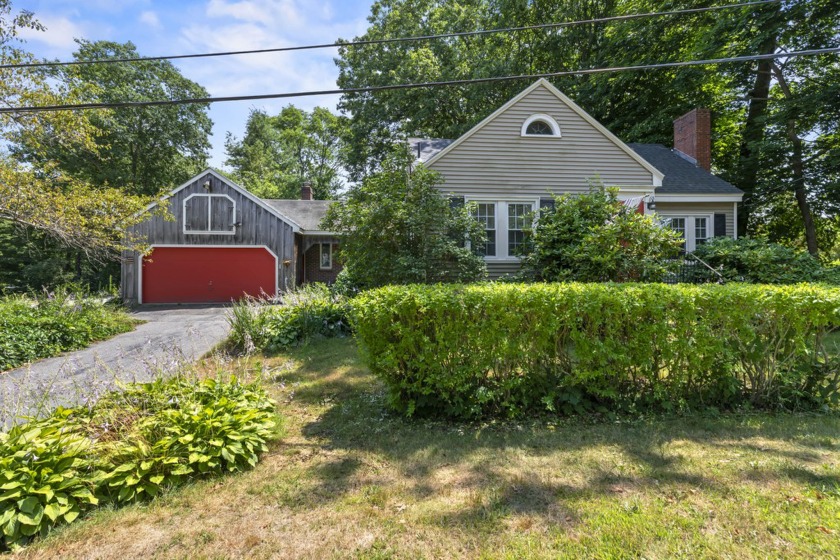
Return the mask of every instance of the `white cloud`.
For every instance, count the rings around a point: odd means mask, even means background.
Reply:
[[[139,21],[153,28],[157,29],[161,28],[161,23],[159,18],[156,12],[152,11],[144,11],[140,14]]]
[[[49,47],[61,49],[73,49],[77,46],[74,41],[75,38],[81,38],[85,36],[85,31],[81,26],[67,18],[63,17],[55,17],[39,14],[37,18],[46,28],[45,32],[29,29],[22,29],[19,36],[28,41],[41,43]]]

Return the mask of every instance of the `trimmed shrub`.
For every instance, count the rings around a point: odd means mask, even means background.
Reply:
[[[276,436],[278,424],[274,403],[258,385],[240,383],[235,379],[225,382],[209,379],[197,381],[179,377],[145,384],[130,385],[123,391],[108,394],[91,407],[56,410],[50,417],[13,427],[0,438],[0,550],[22,545],[36,535],[44,536],[56,525],[73,522],[84,512],[100,504],[121,504],[150,499],[162,490],[196,478],[243,470],[255,465],[261,453],[267,451],[267,441]]]
[[[95,341],[106,339],[120,333],[132,330],[137,322],[122,310],[114,306],[105,304],[100,301],[59,291],[55,296],[34,299],[24,296],[7,296],[0,299],[0,372],[31,361],[86,347]]]
[[[810,284],[780,287],[751,285],[571,284],[490,284],[466,286],[425,286],[387,287],[363,293],[352,300],[352,322],[364,356],[372,371],[388,384],[394,408],[407,415],[418,413],[473,418],[491,414],[512,417],[539,410],[568,412],[653,409],[666,410],[706,407],[728,408],[747,404],[760,407],[798,407],[837,403],[840,363],[826,348],[826,335],[840,320],[840,291]]]
[[[233,347],[248,352],[255,350],[274,352],[303,343],[315,337],[339,337],[349,335],[348,306],[343,296],[331,293],[328,287],[322,284],[314,284],[285,295],[283,305],[273,305],[257,300],[244,300],[234,305],[228,317],[231,328],[230,342]]]
[[[840,285],[840,267],[835,266],[827,267],[809,253],[759,239],[746,237],[735,240],[727,237],[714,238],[699,246],[693,254],[720,271],[726,280],[771,284],[792,284],[802,282],[822,282]],[[705,274],[705,270],[699,268],[700,273]]]

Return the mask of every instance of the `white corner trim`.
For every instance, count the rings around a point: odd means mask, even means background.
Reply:
[[[733,205],[733,238],[737,240],[738,238],[738,207],[736,201]]]
[[[246,189],[232,180],[223,176],[211,168],[207,168],[167,194],[158,201],[153,202],[144,209],[134,214],[134,218],[149,211],[160,203],[167,200],[177,193],[193,184],[206,175],[211,175],[276,217],[290,225],[295,233],[299,233],[301,229],[300,225],[296,222],[278,211],[251,193]]]
[[[557,98],[590,124],[610,141],[653,175],[655,185],[658,179],[660,184],[665,175],[614,135],[601,124],[544,78],[540,78],[460,137],[425,162],[426,167],[428,167],[451,151],[522,99],[540,86],[544,87]]]
[[[149,254],[156,248],[229,248],[233,249],[238,248],[261,248],[265,250],[274,258],[275,262],[274,273],[275,271],[275,296],[279,296],[281,292],[279,285],[279,269],[280,263],[278,255],[270,248],[266,245],[211,245],[179,244],[156,244],[150,246],[150,250]],[[143,293],[142,274],[145,255],[138,253],[137,266],[137,301],[138,305],[143,304]]]
[[[546,114],[535,114],[532,115],[524,121],[521,127],[520,134],[522,137],[537,138],[558,138],[562,137],[559,125],[554,118]],[[528,126],[536,121],[541,121],[548,125],[552,129],[552,134],[528,134],[527,131]]]
[[[236,234],[236,200],[225,194],[205,193],[195,193],[188,196],[183,200],[182,209],[182,233],[185,235],[229,235],[231,236]],[[187,202],[194,198],[208,198],[207,219],[207,224],[208,230],[187,230]],[[232,229],[227,231],[210,229],[212,226],[212,198],[226,198],[233,204],[232,215]]]
[[[742,201],[743,194],[661,194],[657,193],[656,198],[657,202],[732,202],[737,203]]]

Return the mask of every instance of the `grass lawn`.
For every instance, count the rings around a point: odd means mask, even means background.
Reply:
[[[317,342],[291,354],[264,359],[275,397],[286,420],[285,435],[250,473],[196,484],[171,493],[151,504],[95,513],[88,519],[60,530],[23,552],[23,558],[355,558],[376,559],[399,558],[820,558],[840,556],[840,416],[772,415],[767,414],[649,419],[614,424],[566,418],[553,425],[546,422],[477,426],[405,420],[388,415],[382,387],[358,361],[352,339]]]

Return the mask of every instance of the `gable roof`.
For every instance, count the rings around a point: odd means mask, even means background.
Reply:
[[[300,228],[304,233],[308,232],[321,231],[320,223],[324,218],[329,207],[337,201],[331,200],[308,200],[286,199],[262,199],[265,203],[284,215],[288,216],[299,224]]]
[[[662,185],[655,189],[656,194],[723,194],[740,195],[744,192],[733,185],[689,161],[674,151],[660,144],[646,144],[632,143],[627,145],[646,160],[649,161],[665,174]]]
[[[159,200],[151,203],[143,210],[137,213],[137,216],[152,209],[160,203],[169,199],[175,194],[188,187],[206,175],[211,175],[267,211],[271,214],[292,226],[294,232],[299,232],[301,228],[300,224],[268,204],[264,200],[257,197],[244,188],[229,178],[223,176],[211,168],[208,168],[197,174]]]
[[[434,153],[424,162],[427,166],[432,164],[456,148],[462,143],[479,131],[530,93],[539,87],[543,87],[587,122],[606,138],[652,174],[655,185],[659,185],[663,177],[663,173],[620,140],[602,125],[544,78],[540,78],[460,137]]]

